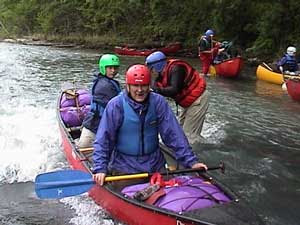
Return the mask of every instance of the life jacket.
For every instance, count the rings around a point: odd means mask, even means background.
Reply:
[[[147,111],[143,122],[140,117],[129,104],[125,99],[124,95],[121,93],[121,105],[122,103],[124,113],[123,122],[118,132],[117,143],[117,151],[127,155],[136,156],[141,156],[153,153],[157,150],[159,142],[158,137],[158,120],[156,114],[155,107],[150,94],[149,99],[149,103]]]
[[[287,70],[293,72],[297,71],[297,63],[296,58],[291,56],[287,54],[285,54],[286,60],[286,62],[284,66],[284,70]]]
[[[204,40],[206,48],[209,49],[211,49],[212,46],[211,41],[210,39],[209,41],[205,35],[203,36],[201,36],[200,41],[203,40]]]
[[[100,119],[102,116],[103,112],[105,108],[105,106],[106,105],[102,104],[102,99],[101,101],[102,96],[97,96],[96,92],[97,93],[99,93],[97,90],[98,87],[97,84],[101,79],[106,79],[108,83],[113,87],[109,89],[113,89],[116,93],[114,96],[120,93],[121,91],[121,90],[118,84],[115,80],[107,78],[107,77],[100,74],[98,75],[97,75],[93,82],[92,88],[91,93],[92,91],[91,109],[92,112],[99,115]]]
[[[185,108],[190,106],[198,97],[202,95],[206,88],[206,82],[204,78],[200,77],[200,75],[197,70],[196,70],[191,66],[187,63],[181,60],[177,59],[172,59],[167,61],[167,64],[163,70],[161,75],[162,77],[161,81],[157,81],[156,84],[159,87],[163,88],[168,86],[168,82],[170,78],[171,74],[170,72],[173,65],[174,66],[175,65],[184,66],[186,71],[186,76],[185,76],[183,89],[173,98],[176,102],[176,103]]]
[[[203,62],[207,57],[209,60],[209,61],[213,61],[214,58],[218,55],[218,51],[220,47],[220,44],[218,42],[212,43],[212,40],[207,40],[207,38],[206,36],[202,36],[200,40],[204,40],[206,47],[207,48],[203,51],[212,50],[212,53],[208,53],[201,51],[200,52],[200,58]]]

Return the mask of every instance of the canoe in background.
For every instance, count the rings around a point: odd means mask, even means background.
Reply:
[[[232,58],[222,61],[221,63],[215,64],[213,65],[215,69],[217,75],[230,78],[236,77],[238,76],[243,66],[243,59],[239,56],[237,57]]]
[[[275,72],[271,70],[270,69],[263,66],[264,65],[259,65],[257,68],[256,73],[257,79],[265,81],[270,83],[282,85],[284,82],[283,75],[281,73]]]
[[[297,79],[295,78],[288,79],[286,82],[287,90],[288,94],[290,95],[292,99],[296,101],[300,101],[300,78],[299,75]]]
[[[176,42],[165,46],[165,47],[160,48],[146,49],[141,49],[125,47],[116,46],[113,51],[117,54],[121,55],[140,56],[147,56],[154,52],[155,51],[161,51],[165,54],[167,55],[176,53],[178,51],[181,49],[181,44],[180,42]]]

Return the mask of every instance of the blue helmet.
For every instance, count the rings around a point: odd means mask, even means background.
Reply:
[[[212,35],[214,35],[214,34],[213,30],[209,29],[205,32],[205,36],[208,37]]]
[[[156,51],[152,53],[146,58],[146,64],[149,69],[155,69],[155,71],[159,73],[162,72],[162,71],[166,64],[166,57],[164,53],[160,51]]]

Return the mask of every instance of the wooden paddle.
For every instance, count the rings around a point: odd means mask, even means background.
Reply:
[[[282,83],[281,87],[283,91],[287,91],[286,81],[285,76],[283,72],[283,69],[280,69],[282,75],[283,81],[283,85]]]
[[[92,177],[92,174],[79,170],[60,170],[62,171],[57,171],[40,174],[36,176],[35,183],[35,191],[38,197],[42,199],[61,198],[78,195],[86,192],[96,184]],[[115,176],[109,176],[105,178],[105,182],[112,181],[116,181],[133,179],[146,178],[151,177],[154,173],[139,173],[135,174],[131,174]],[[194,169],[185,169],[170,171],[160,174],[165,175],[181,174],[196,172],[201,173],[207,171],[203,168],[198,168]],[[213,167],[208,168],[208,170],[215,170],[220,169],[224,174],[225,168],[224,163],[221,162],[219,166]]]
[[[273,70],[269,65],[264,62],[262,64],[268,69],[271,71],[273,71]]]

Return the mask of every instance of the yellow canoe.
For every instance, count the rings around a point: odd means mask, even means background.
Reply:
[[[272,71],[269,69],[261,65],[260,64],[257,68],[256,73],[257,79],[265,81],[270,83],[282,85],[284,83],[283,76],[281,73],[279,73]]]

